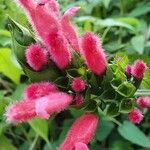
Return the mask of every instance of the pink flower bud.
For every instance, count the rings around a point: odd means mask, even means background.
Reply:
[[[84,90],[85,90],[85,88],[86,84],[84,80],[79,77],[77,77],[73,79],[71,85],[72,89],[76,92],[80,92]]]
[[[41,98],[36,101],[36,112],[39,117],[43,118],[48,119],[51,114],[60,112],[61,111],[65,109],[71,104],[72,100],[72,96],[69,95],[65,93],[59,92],[55,92],[57,93],[53,93],[47,96]]]
[[[98,117],[94,114],[88,113],[83,115],[74,122],[66,137],[66,138],[62,144],[60,146],[58,150],[72,150],[74,148],[75,144],[79,142],[87,144],[91,141],[93,137],[97,127],[98,121]]]
[[[36,116],[35,107],[35,102],[31,101],[26,101],[22,100],[24,101],[19,101],[13,104],[12,104],[6,108],[6,114],[5,114],[7,118],[7,121],[10,122],[14,122],[14,123],[18,122],[18,123],[26,121],[30,119],[31,119]]]
[[[32,68],[36,71],[37,71],[41,70],[43,66],[47,64],[47,57],[46,52],[43,48],[42,49],[40,45],[36,44],[33,44],[27,48],[26,51],[26,58],[27,62],[31,68]]]
[[[79,142],[77,143],[75,143],[75,150],[89,150],[86,144]]]
[[[67,41],[64,36],[63,33],[61,25],[53,11],[49,12],[45,8],[43,5],[37,5],[29,0],[19,0],[22,6],[24,7],[29,19],[30,19],[33,27],[36,32],[41,39],[47,47],[48,48],[52,59],[60,69],[64,69],[69,63],[71,59],[71,55],[69,50],[69,46]]]
[[[85,60],[87,65],[91,71],[95,73],[96,75],[100,75],[104,73],[106,69],[107,64],[105,55],[102,47],[100,41],[99,43],[99,39],[94,33],[90,32],[86,32],[88,33],[85,33],[81,39],[81,42],[82,54]]]
[[[79,11],[80,7],[71,7],[71,8],[67,10],[61,20],[62,28],[65,35],[67,39],[73,48],[74,49],[78,51],[78,53],[80,49],[79,47],[78,38],[76,33],[75,28],[70,22],[70,17],[74,15]]]
[[[132,68],[131,74],[137,79],[142,79],[144,76],[144,74],[147,68],[146,64],[141,60],[136,60],[133,65]]]
[[[75,98],[75,103],[78,107],[79,106],[84,102],[84,99],[82,95],[76,95]]]
[[[27,86],[24,92],[24,98],[27,100],[34,100],[40,98],[44,96],[46,96],[52,93],[53,92],[57,92],[58,90],[56,86],[52,83],[48,82],[42,82],[40,83],[34,83]]]
[[[141,111],[137,108],[135,108],[128,114],[128,118],[131,122],[135,123],[139,123],[143,120],[143,116]]]
[[[125,74],[127,75],[131,75],[131,72],[132,66],[128,64],[125,69]]]
[[[143,108],[150,108],[150,97],[146,96],[142,96],[138,98],[136,102],[137,104],[138,105]]]

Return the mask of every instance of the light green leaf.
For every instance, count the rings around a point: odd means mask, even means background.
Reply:
[[[124,122],[118,129],[119,132],[121,136],[125,138],[127,140],[128,140],[133,143],[139,145],[143,147],[150,148],[150,139],[148,137],[147,138],[141,130],[140,132],[140,129],[130,122],[128,121],[124,121]]]
[[[108,8],[111,0],[102,0],[103,3],[106,9]]]
[[[17,150],[17,148],[11,144],[11,142],[3,135],[1,135],[0,138],[0,150]]]
[[[143,35],[138,35],[140,36],[136,36],[131,39],[131,43],[133,47],[135,50],[136,51],[140,54],[143,54],[144,49],[144,45],[145,39]]]
[[[0,72],[2,73],[13,81],[18,84],[20,81],[21,69],[17,67],[13,60],[12,61],[11,54],[11,50],[6,48],[0,48]]]
[[[46,120],[37,118],[35,119],[34,119],[30,121],[29,122],[30,125],[36,133],[40,136],[47,142],[48,142],[48,122]]]

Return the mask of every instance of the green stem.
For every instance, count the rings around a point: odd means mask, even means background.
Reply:
[[[39,137],[40,136],[36,135],[35,138],[30,147],[29,150],[34,150],[35,147]]]

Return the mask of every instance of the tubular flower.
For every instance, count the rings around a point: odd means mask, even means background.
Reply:
[[[50,54],[52,59],[60,69],[64,69],[69,63],[71,58],[71,55],[69,51],[69,47],[67,41],[64,36],[62,30],[60,22],[57,19],[57,18],[53,12],[48,12],[43,5],[35,5],[32,0],[19,0],[20,3],[24,8],[27,13],[28,16],[31,21],[33,27],[36,32],[41,39],[45,44],[49,50]]]
[[[24,98],[27,100],[31,100],[29,101],[34,100],[35,100],[44,96],[46,96],[52,93],[53,92],[58,92],[58,90],[56,86],[52,83],[48,82],[43,82],[39,83],[35,83],[28,85],[25,89],[24,94]]]
[[[150,108],[150,97],[146,96],[142,96],[138,98],[136,102],[137,104],[138,105],[143,108]]]
[[[76,92],[80,92],[84,90],[85,90],[86,84],[84,80],[79,77],[77,77],[73,79],[71,85],[72,89]]]
[[[75,150],[89,150],[86,144],[79,142],[77,143],[75,143]]]
[[[137,108],[135,108],[128,114],[128,118],[131,122],[135,123],[139,123],[138,124],[143,120],[143,116],[141,111]]]
[[[66,138],[62,144],[60,146],[58,150],[72,150],[77,142],[79,142],[83,143],[88,144],[93,137],[94,133],[95,133],[98,122],[98,117],[96,115],[89,113],[83,115],[74,122],[66,137]]]
[[[98,37],[93,33],[92,32],[88,32],[86,33],[85,33],[81,39],[81,44],[82,54],[85,60],[87,65],[91,71],[97,75],[100,75],[104,73],[106,69],[107,64],[105,55],[100,42],[99,41]]]
[[[19,101],[13,104],[12,104],[6,108],[6,114],[5,114],[7,118],[7,121],[10,122],[18,123],[22,122],[27,121],[30,119],[31,119],[36,116],[35,107],[35,102],[31,101],[27,101],[21,100],[23,101]]]
[[[61,22],[62,28],[65,35],[67,39],[73,48],[74,49],[79,52],[80,49],[79,46],[78,38],[76,33],[75,28],[71,23],[70,21],[70,17],[74,15],[79,11],[80,7],[70,7],[72,8],[68,9],[62,17]]]
[[[37,71],[41,70],[43,66],[47,64],[47,55],[45,50],[41,48],[41,46],[37,44],[33,44],[27,48],[26,51],[26,58],[27,62],[31,68],[32,68],[36,71]]]
[[[36,103],[36,112],[39,117],[43,118],[48,119],[50,115],[57,112],[57,113],[65,109],[71,104],[72,100],[72,96],[69,95],[65,93],[61,92],[55,92],[57,93],[53,93],[47,96],[43,97],[39,99],[38,100]]]
[[[125,69],[125,74],[128,76],[132,75],[131,74],[132,66],[128,64]]]
[[[139,80],[142,79],[147,68],[146,64],[141,60],[136,60],[133,65],[132,68],[131,73],[135,78]]]

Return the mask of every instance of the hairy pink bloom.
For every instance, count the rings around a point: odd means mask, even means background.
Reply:
[[[72,7],[66,11],[63,16],[61,20],[62,28],[65,35],[67,39],[73,48],[74,49],[78,51],[80,50],[79,46],[78,39],[75,29],[75,27],[71,24],[70,19],[70,17],[74,15],[79,11],[80,7]]]
[[[131,75],[132,66],[128,64],[125,69],[126,76],[127,75]]]
[[[106,69],[107,64],[105,55],[100,42],[99,43],[99,39],[94,33],[90,32],[86,32],[81,39],[81,42],[82,54],[85,60],[87,65],[91,71],[95,73],[96,75],[100,75],[104,73]]]
[[[37,44],[33,44],[27,48],[26,51],[26,58],[27,62],[31,68],[32,68],[36,71],[37,71],[41,70],[43,66],[47,64],[47,55],[45,49],[41,48],[41,46]]]
[[[54,92],[57,92],[58,90],[56,86],[52,83],[48,82],[41,82],[39,83],[34,83],[27,86],[24,92],[24,98],[27,100],[35,100],[44,96],[46,96]]]
[[[137,104],[138,105],[143,108],[150,108],[150,97],[146,96],[142,96],[138,98],[136,102]]]
[[[50,95],[43,97],[39,99],[38,100],[36,103],[36,112],[39,117],[43,118],[48,119],[51,114],[60,112],[61,111],[65,109],[71,104],[72,100],[72,96],[69,95],[65,93],[61,92],[57,92],[55,93],[51,93]]]
[[[132,68],[131,74],[137,79],[142,79],[144,76],[144,74],[147,68],[146,64],[141,60],[136,60],[133,65]]]
[[[49,50],[50,54],[52,59],[60,69],[64,69],[69,63],[71,59],[71,55],[69,51],[69,47],[68,43],[63,34],[62,28],[61,25],[53,11],[49,12],[48,11],[43,5],[37,5],[31,0],[19,0],[20,3],[24,8],[27,13],[28,17],[31,21],[32,25],[34,29],[38,35],[42,40],[45,44]]]
[[[128,114],[128,118],[131,122],[135,123],[139,123],[143,120],[143,116],[141,111],[137,108],[135,108]]]
[[[84,99],[82,95],[76,95],[75,98],[75,103],[78,107],[79,106],[84,102]]]
[[[12,104],[6,108],[6,114],[5,114],[7,118],[7,121],[10,122],[23,122],[28,120],[31,119],[36,116],[35,107],[35,102],[31,101],[27,101],[21,100],[23,101],[19,101],[13,104]]]
[[[75,150],[89,150],[86,144],[79,142],[77,143],[75,143]]]
[[[73,79],[71,85],[72,89],[76,92],[80,92],[84,90],[85,90],[86,84],[84,80],[79,77],[77,77]]]
[[[83,115],[74,122],[66,137],[65,141],[61,144],[58,150],[72,150],[77,142],[79,142],[87,144],[90,142],[93,137],[97,127],[98,122],[98,118],[95,114],[89,113]]]

